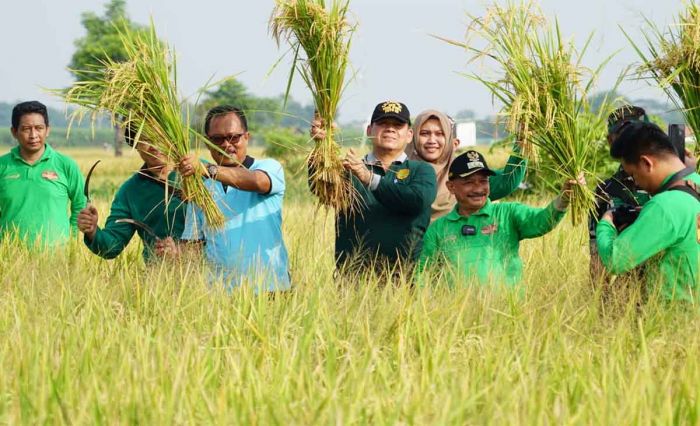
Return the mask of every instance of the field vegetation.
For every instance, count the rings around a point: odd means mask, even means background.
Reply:
[[[111,262],[93,256],[77,238],[67,248],[43,252],[30,251],[7,239],[0,246],[0,423],[104,424],[127,423],[154,424],[214,423],[221,424],[482,424],[699,424],[700,318],[692,309],[667,306],[653,300],[638,309],[634,289],[619,291],[614,304],[601,306],[599,295],[588,280],[587,233],[582,225],[573,228],[568,220],[544,238],[525,242],[521,253],[526,263],[522,294],[474,286],[448,291],[437,282],[426,288],[411,289],[405,276],[396,284],[372,274],[340,283],[333,275],[333,218],[317,208],[306,188],[303,170],[288,164],[284,220],[285,239],[290,252],[294,291],[274,298],[255,297],[249,289],[227,293],[207,283],[204,266],[199,262],[142,264],[139,241],[135,238],[124,254]],[[93,176],[92,196],[104,223],[114,191],[140,164],[133,150],[118,159],[98,149],[62,150],[77,159],[84,173],[98,157],[103,160]],[[496,166],[506,160],[505,152],[487,154]],[[527,202],[544,205],[546,197],[529,196]]]

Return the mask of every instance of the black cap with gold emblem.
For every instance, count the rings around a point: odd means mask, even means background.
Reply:
[[[371,118],[371,123],[375,123],[382,120],[389,119],[393,119],[409,125],[411,124],[409,111],[405,104],[393,101],[387,101],[378,104],[375,108]]]
[[[452,162],[449,169],[448,179],[454,179],[462,177],[466,177],[477,172],[484,171],[489,175],[493,175],[496,173],[488,168],[487,164],[483,155],[476,151],[470,150],[456,157]]]

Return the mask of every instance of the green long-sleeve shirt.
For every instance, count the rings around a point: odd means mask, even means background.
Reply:
[[[417,260],[423,245],[423,236],[430,221],[431,206],[436,194],[436,175],[432,166],[422,161],[405,160],[394,162],[386,173],[381,166],[368,164],[367,167],[380,178],[377,187],[373,190],[366,187],[352,175],[352,182],[360,197],[359,207],[356,212],[339,214],[337,220],[335,250],[338,266],[342,264],[357,252],[363,252],[362,260],[369,260],[378,255],[378,260],[392,263],[398,260],[413,262]]]
[[[654,291],[654,285],[660,284],[660,294],[668,300],[700,301],[700,276],[699,272],[700,254],[700,203],[691,195],[675,190],[669,190],[654,196],[644,205],[639,216],[635,222],[618,234],[614,226],[607,221],[600,221],[597,226],[596,233],[599,254],[604,267],[613,274],[620,274],[628,271],[643,263],[647,264],[647,277],[648,289],[650,293]],[[700,175],[694,173],[685,178],[700,185]]]
[[[31,165],[20,156],[19,147],[15,147],[8,153],[0,157],[0,237],[12,232],[17,232],[20,238],[26,239],[29,244],[36,243],[52,245],[67,241],[71,232],[77,231],[77,215],[86,204],[86,199],[83,193],[84,180],[77,164],[74,160],[56,151],[48,143],[40,159]]]
[[[479,211],[467,217],[459,215],[457,205],[454,210],[431,224],[425,236],[424,245],[419,264],[419,273],[423,273],[427,268],[440,265],[447,274],[448,281],[453,287],[476,281],[481,284],[505,284],[512,287],[521,279],[523,266],[519,253],[520,241],[541,236],[552,230],[563,218],[565,212],[556,209],[553,202],[544,208],[536,208],[517,203],[493,203],[488,200],[486,205]],[[464,235],[464,227],[468,227],[474,235]]]
[[[128,223],[115,223],[119,219],[127,218],[140,221],[152,228],[158,238],[172,237],[179,240],[184,228],[186,207],[175,189],[175,182],[169,182],[167,189],[164,183],[153,178],[142,169],[129,178],[118,190],[112,203],[110,214],[106,221],[104,229],[99,228],[91,242],[85,236],[84,241],[87,247],[94,253],[106,259],[113,259],[122,252],[136,231],[144,244],[143,255],[145,260],[149,260],[153,252],[154,238],[140,228]],[[175,174],[171,172],[170,179],[174,180]]]
[[[489,178],[490,190],[489,198],[493,201],[506,197],[516,190],[525,177],[527,161],[522,157],[516,153],[509,157],[504,168],[494,170],[495,174]]]

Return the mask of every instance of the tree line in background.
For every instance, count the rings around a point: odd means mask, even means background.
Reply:
[[[247,111],[254,144],[267,146],[268,155],[283,156],[307,151],[309,120],[313,117],[314,105],[304,105],[290,98],[286,102],[282,94],[276,97],[259,97],[250,92],[243,83],[235,79],[229,79],[203,93],[199,104],[193,110],[197,112],[194,125],[200,128],[206,111],[214,105],[229,104],[239,106]],[[75,70],[95,69],[99,74],[105,56],[117,60],[124,60],[126,55],[119,40],[118,27],[123,26],[136,30],[143,30],[143,26],[130,20],[126,10],[126,0],[112,0],[105,5],[103,16],[90,12],[82,13],[81,22],[86,31],[86,35],[74,41],[76,48],[68,68]],[[100,146],[113,143],[116,155],[120,155],[122,129],[113,129],[107,117],[103,117],[94,124],[87,121],[73,123],[70,138],[66,138],[67,112],[49,107],[51,126],[55,130],[51,142],[58,146]],[[473,110],[464,109],[452,115],[458,122],[475,121],[477,130],[477,141],[486,144],[508,138],[503,121],[494,116],[479,119]],[[668,123],[684,123],[683,116],[666,100],[648,99],[623,100],[627,102],[643,107],[663,129]],[[356,144],[363,139],[365,122],[360,121],[341,123],[342,132],[339,141],[344,144]],[[7,131],[0,131],[0,145],[14,145],[9,129],[13,104],[0,101],[0,130],[7,125]],[[607,94],[603,92],[592,97],[591,102],[594,109]],[[76,79],[84,78],[84,74],[72,73]],[[613,97],[623,99],[616,92]]]

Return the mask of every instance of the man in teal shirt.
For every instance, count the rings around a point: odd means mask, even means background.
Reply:
[[[248,145],[250,138],[247,119],[242,109],[229,105],[220,105],[209,110],[204,121],[204,132],[211,143],[209,148],[213,163],[199,160],[195,154],[186,155],[178,165],[179,172],[185,178],[193,175],[198,167],[206,178],[205,185],[225,218],[225,224],[218,228],[208,223],[202,209],[191,202],[188,206],[181,244],[175,244],[172,238],[166,238],[156,252],[177,256],[189,252],[202,252],[211,268],[210,278],[212,282],[220,282],[229,290],[245,285],[252,287],[257,292],[270,292],[285,291],[291,288],[288,253],[283,239],[282,226],[282,211],[285,188],[284,172],[280,163],[272,159],[256,159],[248,155]]]
[[[585,184],[584,180],[566,182],[561,195],[544,208],[536,208],[517,203],[492,203],[488,198],[490,190],[489,177],[494,173],[487,165],[483,155],[475,151],[467,151],[454,159],[449,169],[447,187],[457,200],[457,205],[452,212],[432,223],[426,232],[419,270],[422,283],[426,281],[426,268],[447,273],[448,282],[453,286],[465,285],[471,282],[482,284],[505,284],[513,287],[522,277],[523,264],[519,254],[520,240],[542,236],[553,229],[562,219],[568,206],[570,189],[573,184]]]
[[[12,234],[16,235],[27,243],[42,246],[50,246],[67,241],[71,232],[76,230],[77,214],[87,204],[83,191],[84,181],[79,168],[74,160],[54,150],[46,142],[50,132],[47,108],[36,100],[18,104],[13,108],[11,133],[19,144],[7,154],[0,157],[0,239]]]
[[[78,227],[84,234],[84,243],[94,253],[106,259],[116,258],[128,244],[135,232],[143,242],[143,257],[147,262],[154,257],[157,240],[169,237],[179,239],[184,229],[186,209],[175,180],[176,175],[166,158],[157,148],[142,138],[136,141],[136,134],[128,125],[125,130],[125,142],[136,149],[145,164],[119,188],[112,203],[110,214],[103,229],[98,227],[98,211],[93,205],[89,205],[78,214]],[[122,221],[126,219],[138,221],[139,225]],[[140,223],[145,224],[148,228],[141,227]]]
[[[630,122],[620,129],[619,136],[611,146],[611,156],[620,160],[625,172],[632,176],[637,186],[651,193],[653,198],[644,205],[636,221],[619,233],[615,228],[613,211],[606,212],[597,226],[596,232],[599,255],[604,266],[612,274],[624,273],[642,264],[646,266],[646,282],[648,294],[659,293],[665,300],[682,300],[697,303],[700,299],[699,265],[700,261],[700,196],[697,191],[700,181],[700,177],[692,167],[688,168],[680,159],[668,136],[657,125],[650,123]]]

